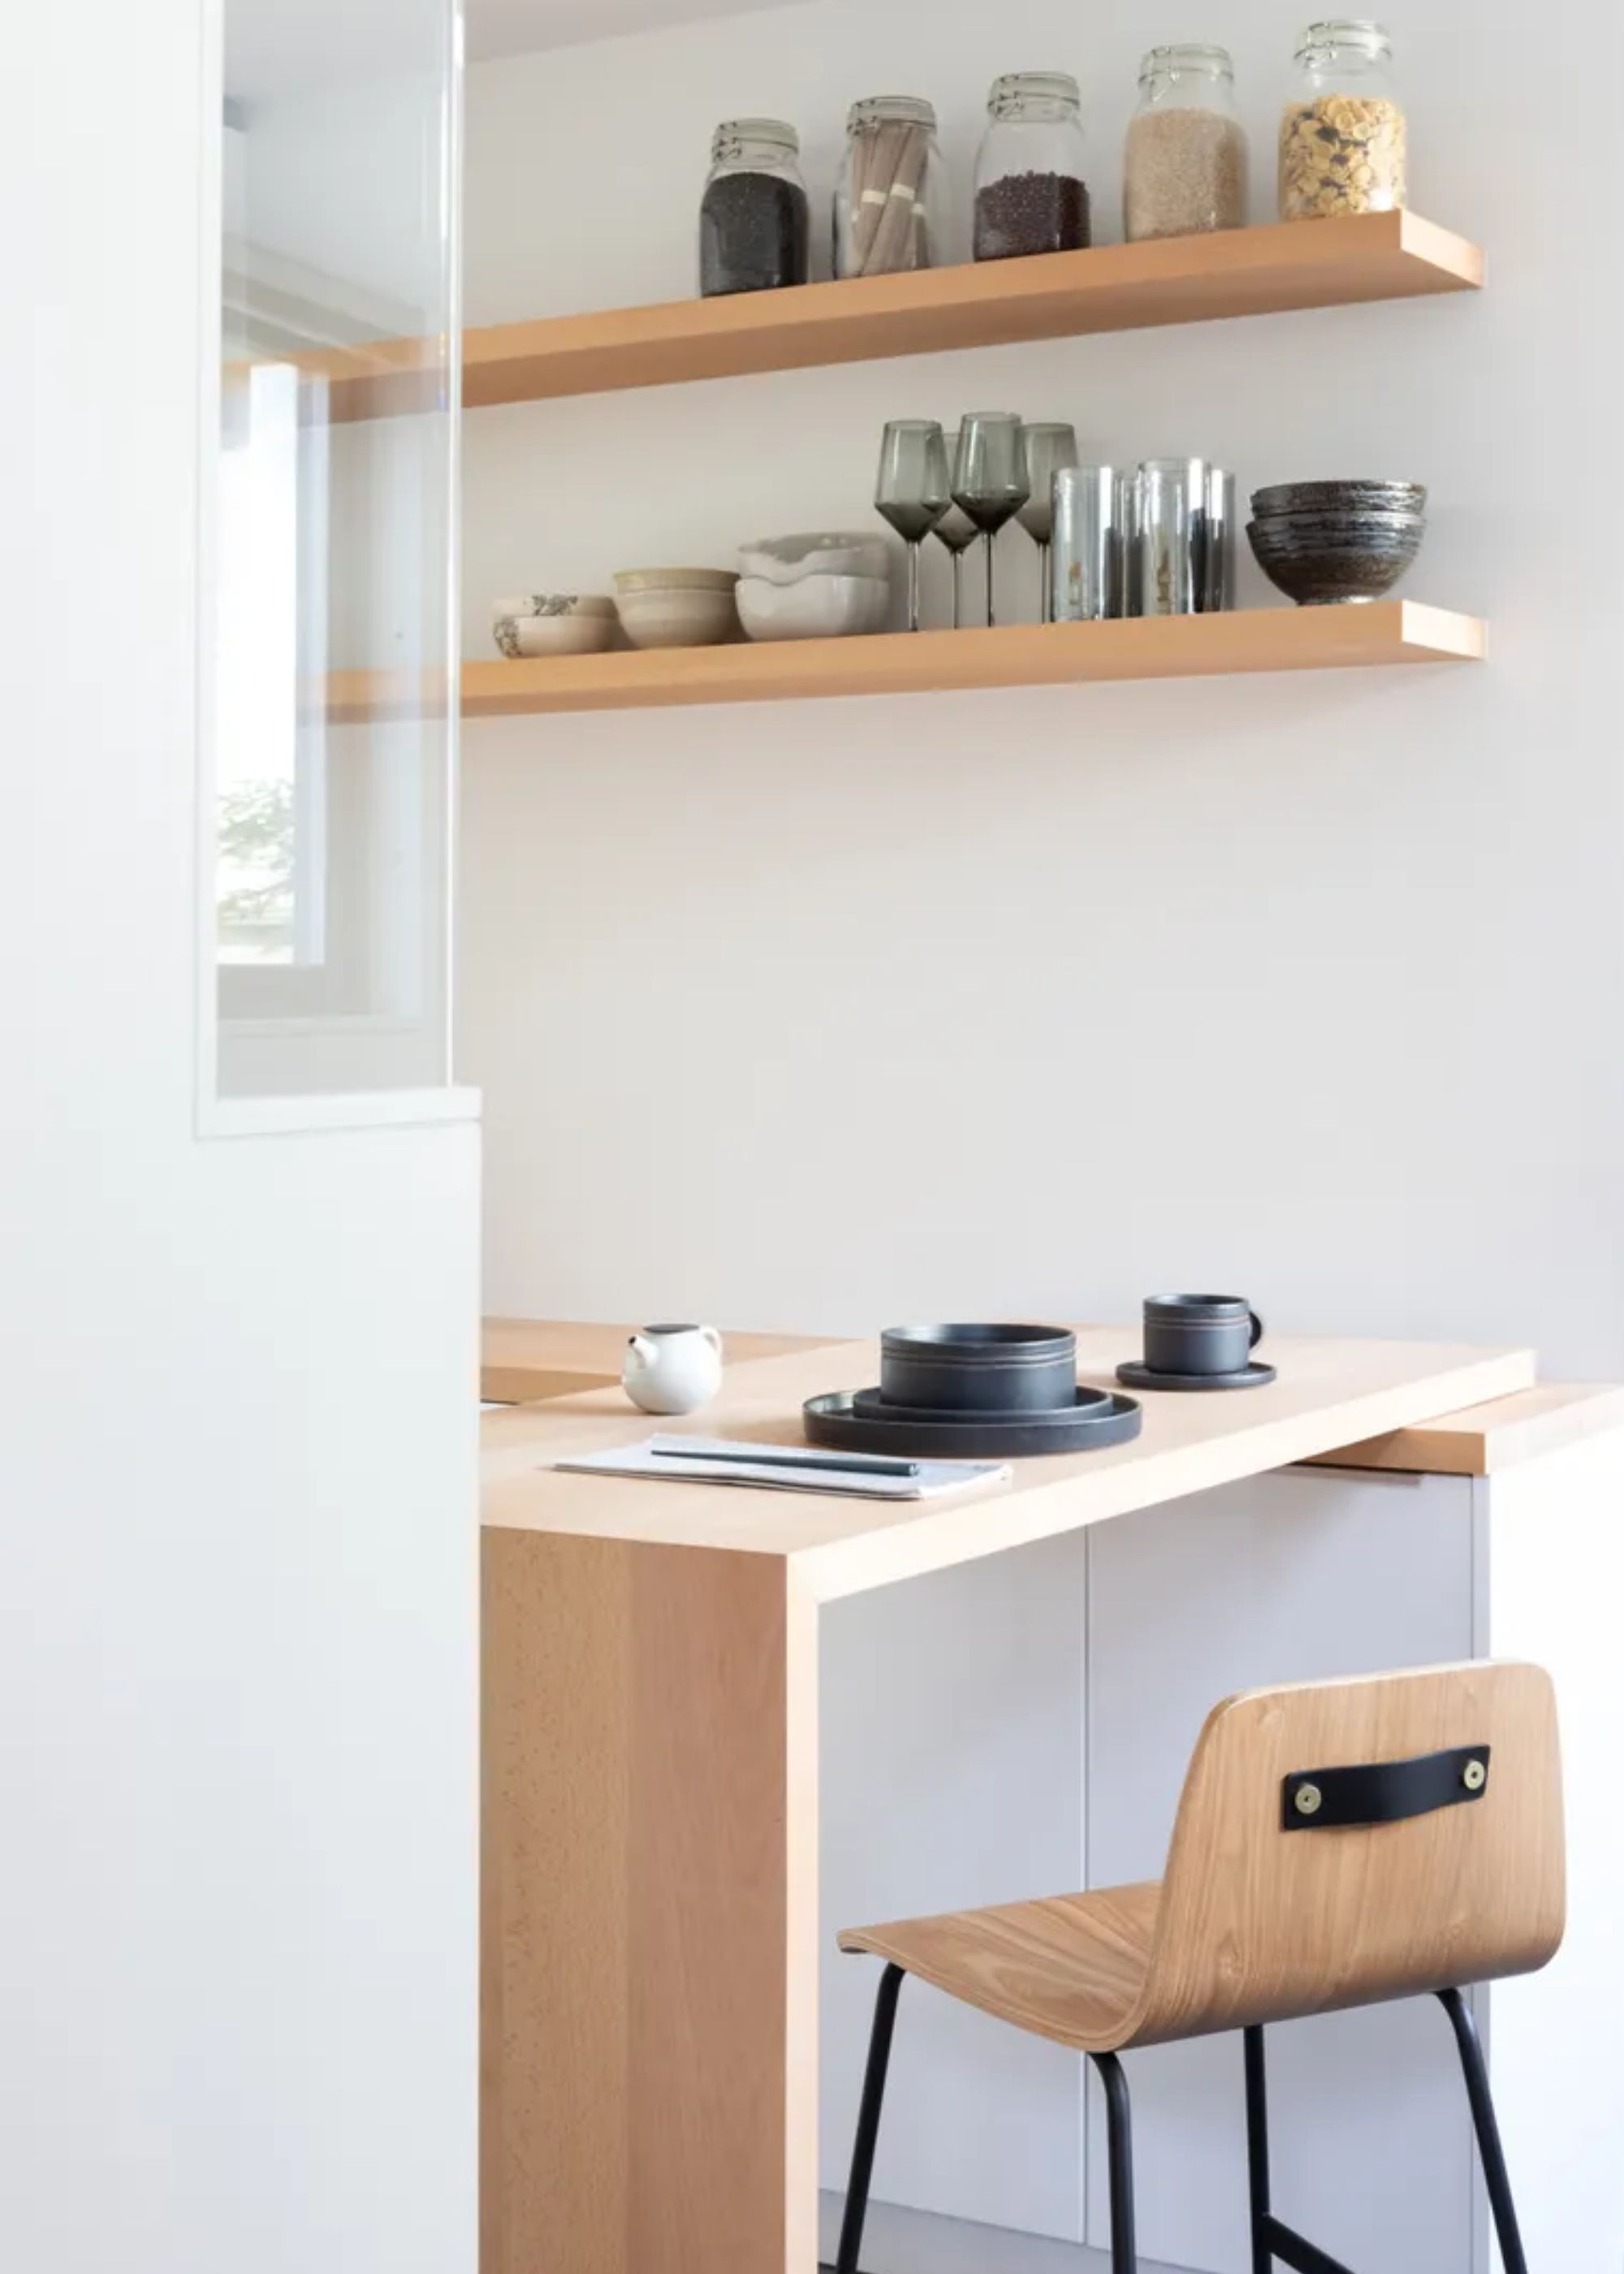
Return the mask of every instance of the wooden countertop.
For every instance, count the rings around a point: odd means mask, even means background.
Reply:
[[[637,1442],[656,1424],[629,1409],[618,1387],[578,1390],[485,1419],[484,1519],[490,1525],[668,1545],[726,1547],[789,1559],[817,1600],[832,1600],[1371,1441],[1534,1388],[1535,1359],[1529,1351],[1271,1337],[1269,1354],[1281,1374],[1274,1386],[1230,1397],[1147,1396],[1144,1434],[1133,1443],[1088,1454],[1017,1463],[1010,1484],[934,1503],[885,1504],[727,1487],[560,1474],[549,1465],[562,1457]],[[818,1391],[860,1387],[878,1379],[875,1344],[824,1345],[733,1363],[718,1400],[673,1429],[784,1443],[801,1442],[801,1404]],[[1139,1329],[1079,1329],[1079,1378],[1106,1384],[1118,1362],[1139,1352]]]

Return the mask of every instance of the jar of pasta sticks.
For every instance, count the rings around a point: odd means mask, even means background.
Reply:
[[[880,96],[853,103],[849,116],[847,147],[835,195],[834,270],[838,277],[894,274],[931,267],[939,256],[946,179],[938,142],[936,114],[931,103],[911,96]]]

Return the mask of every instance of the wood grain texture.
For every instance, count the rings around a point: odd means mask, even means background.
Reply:
[[[801,288],[469,328],[463,335],[463,404],[470,408],[1043,339],[1472,290],[1483,283],[1484,259],[1475,245],[1411,213],[1388,213],[1259,227],[1205,236],[818,284]],[[402,340],[309,359],[312,377],[327,380],[328,416],[341,420],[432,407],[441,388],[439,343]]]
[[[977,2007],[1058,2042],[1094,2052],[1168,2042],[1536,1970],[1560,1947],[1565,1920],[1563,1817],[1554,1694],[1548,1675],[1530,1665],[1482,1663],[1249,1692],[1216,1708],[1200,1736],[1184,1786],[1164,1882],[844,1931],[841,1949],[883,1956]],[[1482,1800],[1395,1825],[1289,1833],[1281,1828],[1282,1783],[1295,1771],[1409,1758],[1470,1743],[1493,1749],[1489,1786]]]
[[[495,1403],[515,1404],[567,1396],[619,1382],[627,1342],[635,1326],[491,1317],[483,1321],[481,1341],[482,1397]],[[723,1337],[727,1363],[735,1365],[827,1345],[813,1337],[726,1330]]]
[[[814,1615],[782,1566],[755,1558],[494,1530],[485,1534],[482,2274],[710,2274],[718,2264],[772,2270],[812,2263],[816,2189],[806,2142],[816,2137],[816,1930],[804,1877],[816,1836]]]
[[[1486,653],[1486,629],[1479,620],[1407,600],[1387,600],[1359,606],[1269,607],[1209,614],[715,646],[463,664],[462,708],[466,719],[812,699],[1481,660]],[[350,687],[344,697],[350,712],[365,692]]]
[[[834,1600],[1181,1497],[1531,1386],[1536,1368],[1531,1352],[1442,1345],[1270,1339],[1269,1354],[1280,1370],[1274,1386],[1231,1397],[1147,1396],[1142,1437],[1104,1451],[1016,1463],[1010,1483],[937,1502],[883,1504],[742,1488],[562,1474],[551,1465],[561,1457],[638,1442],[650,1426],[613,1390],[485,1416],[483,1428],[485,1521],[519,1529],[728,1549],[790,1560],[818,1600]],[[879,1362],[874,1344],[827,1347],[731,1368],[718,1401],[673,1429],[777,1443],[802,1443],[801,1404],[812,1394],[876,1382]],[[1080,1378],[1109,1383],[1119,1361],[1139,1353],[1139,1329],[1078,1329]]]
[[[1624,1389],[1610,1385],[1544,1384],[1515,1395],[1316,1457],[1317,1465],[1348,1468],[1488,1477],[1595,1435],[1624,1427]]]

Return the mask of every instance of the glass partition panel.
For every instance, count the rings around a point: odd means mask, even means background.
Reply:
[[[451,0],[224,0],[220,428],[208,493],[213,526],[204,674],[214,794],[212,885],[217,1016],[214,1082],[225,1098],[432,1089],[448,1081],[450,881],[457,681],[455,629],[460,8]]]

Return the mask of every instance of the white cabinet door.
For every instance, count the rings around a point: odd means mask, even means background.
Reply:
[[[1272,1475],[1101,1527],[1089,1535],[1087,1864],[1091,1886],[1160,1877],[1184,1769],[1206,1713],[1229,1692],[1263,1684],[1463,1659],[1474,1654],[1475,1530],[1469,1482],[1304,1470]],[[1276,2213],[1339,2260],[1393,2274],[1470,2274],[1471,2143],[1452,2039],[1443,2014],[1427,1999],[1278,2028],[1268,2032]],[[1246,2170],[1240,2041],[1225,2037],[1129,2055],[1125,2064],[1134,2097],[1141,2249],[1147,2257],[1210,2274],[1244,2274]],[[1089,2240],[1108,2240],[1102,2108],[1094,2089],[1090,2119]]]

